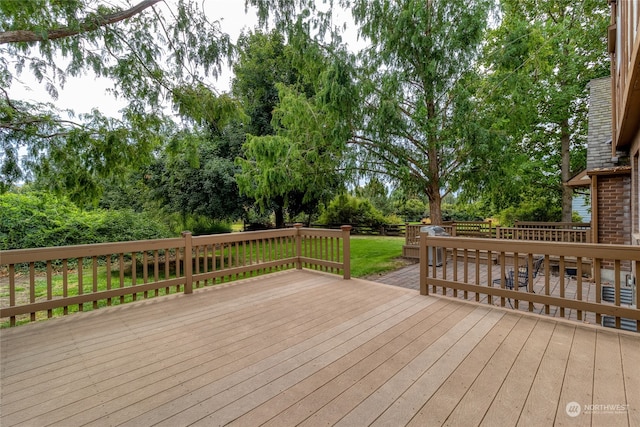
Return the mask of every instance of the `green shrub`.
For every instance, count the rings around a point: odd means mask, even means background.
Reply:
[[[396,213],[405,219],[405,221],[412,222],[419,221],[428,214],[428,205],[421,200],[416,198],[412,198],[396,205]]]
[[[202,216],[197,215],[195,216],[189,216],[184,220],[177,220],[173,221],[172,229],[174,233],[179,234],[183,231],[187,230],[191,231],[193,235],[206,235],[213,234],[230,233],[232,230],[232,225],[226,222],[215,220]]]
[[[7,193],[0,195],[0,250],[60,246],[108,242],[153,239],[171,236],[170,232],[163,224],[146,214],[136,213],[130,210],[118,211],[97,210],[83,211],[69,201],[44,192],[29,191],[21,193]]]
[[[373,227],[379,227],[387,222],[383,214],[372,205],[370,201],[345,194],[342,194],[333,199],[325,209],[318,221],[323,224],[354,224]]]
[[[560,222],[562,217],[561,206],[549,206],[546,201],[542,200],[540,201],[531,201],[525,202],[516,207],[510,207],[501,211],[497,216],[499,221],[502,226],[513,226],[516,221]]]

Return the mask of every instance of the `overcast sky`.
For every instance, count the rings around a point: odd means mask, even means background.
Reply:
[[[45,102],[54,102],[59,109],[71,109],[78,113],[88,112],[97,107],[103,114],[116,117],[120,116],[118,110],[123,107],[125,101],[117,101],[105,91],[113,85],[108,79],[97,78],[91,73],[81,78],[69,78],[61,91],[57,100],[53,100],[46,92],[43,84],[39,84],[26,69],[14,82],[10,90],[10,94],[13,98]],[[203,0],[204,7],[211,21],[220,19],[222,31],[230,35],[231,39],[234,43],[242,31],[254,28],[257,23],[255,11],[251,10],[245,15],[244,1],[238,0]],[[228,91],[232,74],[229,69],[224,69],[223,74],[213,85],[220,91]]]
[[[124,105],[124,101],[115,99],[107,94],[107,89],[113,85],[106,79],[97,78],[91,73],[82,78],[69,78],[61,91],[57,100],[53,100],[46,92],[43,84],[39,84],[28,71],[24,71],[14,83],[10,89],[10,94],[13,98],[43,102],[53,102],[59,109],[70,109],[78,113],[90,112],[94,108],[98,108],[103,114],[114,117],[120,117],[119,111]],[[202,0],[203,7],[208,16],[210,21],[221,20],[221,31],[230,35],[231,40],[235,43],[241,32],[254,28],[257,24],[257,17],[254,8],[245,13],[244,0]],[[232,74],[230,68],[225,68],[223,73],[213,85],[221,93],[229,90]],[[344,37],[352,45],[358,44],[355,29],[350,27]],[[343,13],[343,20],[348,13]]]

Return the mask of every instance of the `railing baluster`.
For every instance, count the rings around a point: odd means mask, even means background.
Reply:
[[[9,267],[9,307],[16,307],[16,298],[15,275],[15,264],[10,264]],[[16,316],[10,316],[10,326],[15,326],[16,322]]]
[[[63,299],[66,299],[68,296],[68,261],[65,257],[63,260]],[[66,315],[68,314],[68,305],[64,305],[63,308],[63,314]]]
[[[79,257],[77,260],[77,281],[78,295],[82,295],[84,294],[83,283],[83,257]],[[83,303],[79,303],[78,306],[78,311],[82,312],[84,310],[83,305]]]
[[[111,254],[110,254],[106,256],[106,267],[105,265],[106,273],[106,289],[111,291]],[[107,306],[111,306],[112,302],[112,298],[110,297],[108,298],[107,299]]]
[[[92,259],[92,284],[93,292],[94,294],[98,292],[98,261],[97,256],[93,256]],[[99,301],[95,300],[91,303],[93,303],[93,309],[97,309],[98,307],[98,302]]]
[[[47,282],[47,301],[51,301],[53,298],[52,280],[53,272],[51,260],[47,260],[46,270]],[[48,308],[47,313],[47,318],[51,318],[53,314],[53,310]]]
[[[29,266],[29,299],[31,303],[35,303],[35,263],[30,261]],[[36,313],[31,311],[30,315],[30,319],[32,322],[36,320]]]
[[[143,261],[142,259],[143,267],[143,284],[147,285],[148,281],[148,253],[147,251],[143,251]],[[144,292],[144,298],[147,299],[148,297],[148,292],[146,289]]]
[[[133,301],[137,301],[137,293],[135,290],[135,288],[137,284],[137,266],[136,262],[137,254],[136,252],[132,252],[131,255],[131,277],[132,297]]]
[[[579,302],[583,300],[582,279],[582,258],[578,256],[576,263],[576,273],[577,291],[576,298]],[[576,314],[579,321],[583,320],[583,311],[578,309]]]
[[[619,259],[614,260],[614,278],[615,300],[615,305],[619,307],[621,303],[621,290],[620,292],[621,284],[620,278],[621,274],[621,264]],[[616,315],[615,318],[615,327],[619,329],[621,321],[620,317]]]
[[[125,287],[125,281],[124,268],[125,270],[124,261],[124,253],[120,251],[119,256],[119,286],[121,289]],[[125,301],[124,295],[120,295],[120,302],[122,305]]]

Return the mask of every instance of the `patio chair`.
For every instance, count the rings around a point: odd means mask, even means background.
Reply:
[[[529,287],[529,269],[528,264],[518,268],[517,283],[518,288],[524,287],[528,289]],[[510,269],[504,278],[505,284],[505,288],[510,289],[514,289],[516,281],[516,275],[514,269]],[[533,265],[532,278],[536,278],[543,263],[544,259],[542,256],[534,260]],[[501,285],[503,279],[497,279],[493,280],[493,285]],[[510,298],[508,298],[509,305],[513,308]],[[535,293],[533,289],[530,290]]]
[[[528,287],[529,275],[528,263],[527,265],[519,267],[518,272],[518,287]],[[512,268],[505,277],[505,287],[508,289],[513,289],[515,284],[515,273]],[[540,257],[535,259],[533,263],[533,268],[532,277],[536,278],[542,265],[544,258]],[[493,285],[501,285],[502,279],[497,279],[493,280]]]

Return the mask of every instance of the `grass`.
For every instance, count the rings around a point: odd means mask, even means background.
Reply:
[[[404,237],[364,236],[351,236],[351,272],[353,277],[364,277],[369,275],[383,273],[397,269],[407,264],[401,259],[402,253],[402,247],[405,241]]]

